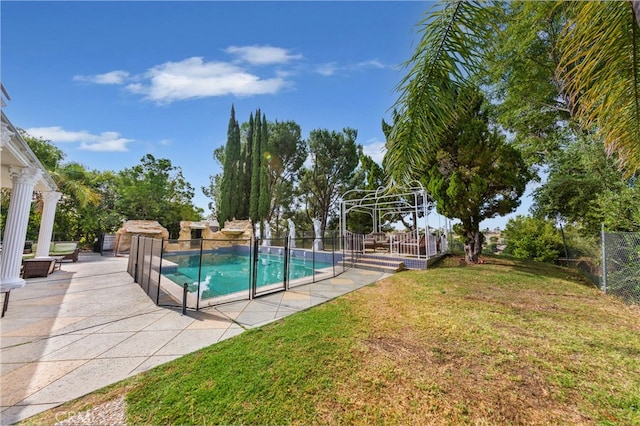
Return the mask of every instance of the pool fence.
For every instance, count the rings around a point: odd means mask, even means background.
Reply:
[[[303,236],[292,241],[288,236],[267,240],[255,239],[199,239],[183,240],[161,239],[134,234],[130,248],[127,271],[156,305],[194,310],[239,300],[249,300],[268,294],[338,276],[356,263],[361,253],[353,249],[353,243],[335,235],[319,238]],[[237,271],[217,270],[216,259],[232,257]],[[292,264],[303,264],[309,275],[301,276],[292,272]],[[235,282],[231,291],[228,284],[230,279]],[[268,274],[269,280],[264,282]]]

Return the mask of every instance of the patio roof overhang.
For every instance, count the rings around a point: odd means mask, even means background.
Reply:
[[[0,182],[2,188],[12,188],[13,182],[10,173],[10,169],[16,167],[27,167],[41,170],[41,176],[35,185],[34,190],[39,192],[54,191],[57,189],[57,185],[17,130],[10,121],[3,111],[1,113],[1,167]]]

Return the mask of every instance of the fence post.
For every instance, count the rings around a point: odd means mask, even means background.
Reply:
[[[314,283],[316,282],[315,277],[315,253],[316,246],[315,239],[313,239],[312,242],[312,282]]]
[[[289,251],[289,236],[285,236],[284,241],[284,252],[283,265],[284,287],[285,291],[288,291],[289,289],[288,274],[289,276],[289,258],[290,254]]]
[[[256,297],[257,289],[258,268],[259,264],[259,251],[260,239],[254,239],[253,244],[253,248],[252,248],[254,256],[253,259],[253,269],[251,274],[250,291],[250,301]]]
[[[159,305],[159,301],[160,291],[162,276],[162,269],[164,246],[164,238],[162,238],[161,241],[160,255],[158,273],[158,281],[156,297],[156,305]]]
[[[333,274],[334,278],[336,276],[335,267],[335,232],[333,232],[332,235],[332,266]]]
[[[199,304],[201,293],[201,277],[202,267],[203,245],[203,240],[204,239],[200,238],[199,262],[198,275],[198,285],[197,290],[196,307],[196,311],[199,311]]]
[[[604,222],[601,227],[601,235],[602,257],[602,290],[606,295],[607,287],[607,270],[606,265],[607,261],[606,256],[606,250],[605,237]]]
[[[151,244],[149,250],[149,265],[147,279],[147,285],[146,289],[147,295],[150,295],[151,279],[152,270],[153,254],[153,247],[155,239],[156,238],[152,238],[151,240]],[[146,248],[146,243],[145,245],[145,250]]]
[[[186,303],[188,291],[188,284],[185,282],[183,285],[183,291],[182,310],[182,315],[186,315]]]
[[[140,240],[139,235],[135,235],[136,241],[136,248],[135,261],[134,278],[134,282],[139,283],[138,279],[139,279],[138,271],[140,247]]]

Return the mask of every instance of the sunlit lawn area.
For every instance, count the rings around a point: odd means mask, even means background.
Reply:
[[[246,333],[161,366],[62,407],[58,411],[74,412],[126,394],[128,424],[611,424],[640,424],[640,309],[606,296],[571,271],[548,265],[492,258],[486,264],[466,266],[452,257],[431,270],[403,272],[331,302]],[[38,423],[52,421],[57,411],[50,411],[32,420]]]

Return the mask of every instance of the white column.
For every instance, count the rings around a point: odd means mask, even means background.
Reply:
[[[0,270],[0,284],[3,289],[24,286],[24,280],[20,278],[20,270],[26,235],[34,187],[41,175],[41,170],[34,168],[11,167],[9,171],[13,182],[10,201],[4,233],[2,255],[2,262]]]
[[[62,194],[58,192],[42,192],[43,208],[41,221],[37,243],[36,258],[45,257],[49,257],[49,248],[52,238],[52,233],[57,203],[59,200]]]

